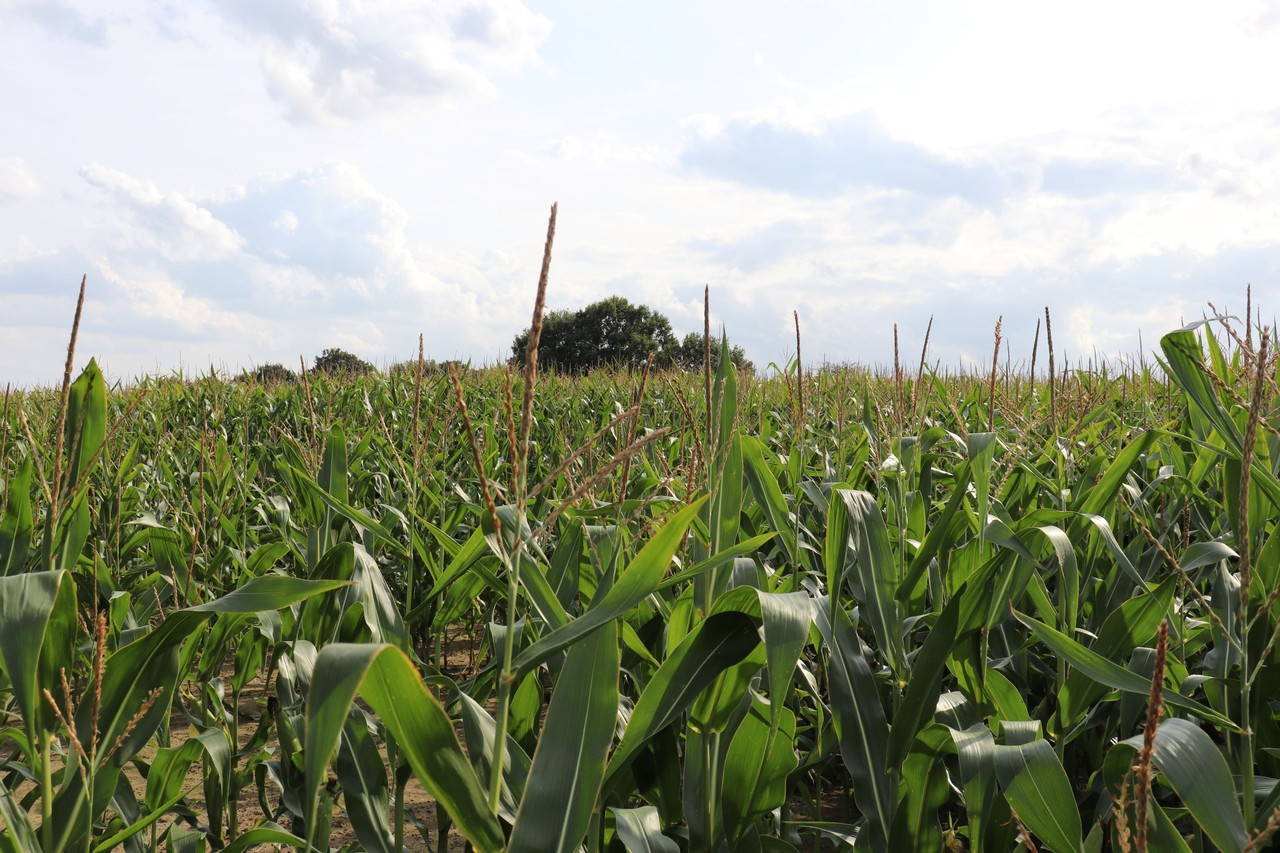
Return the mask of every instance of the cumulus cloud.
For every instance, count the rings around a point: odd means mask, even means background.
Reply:
[[[352,165],[331,162],[313,169],[255,179],[209,203],[212,211],[243,238],[241,254],[243,270],[275,298],[291,302],[304,296],[329,310],[352,305],[370,305],[386,298],[417,298],[446,289],[442,283],[423,268],[406,235],[407,214],[400,204],[377,191]]]
[[[353,166],[332,162],[309,170],[257,178],[207,199],[193,199],[174,191],[163,191],[149,181],[97,164],[82,169],[81,176],[104,194],[108,217],[99,228],[112,258],[124,259],[123,269],[139,269],[139,263],[162,264],[168,276],[216,295],[224,303],[244,306],[258,302],[292,306],[292,310],[320,311],[371,304],[387,296],[429,292],[437,283],[421,270],[405,235],[407,216],[401,205],[376,191]],[[122,284],[125,273],[115,273]]]
[[[805,126],[782,117],[741,116],[718,125],[701,119],[681,156],[682,164],[705,174],[771,190],[813,197],[830,197],[865,188],[899,189],[934,197],[958,196],[981,206],[996,203],[1013,188],[1026,185],[1027,178],[986,159],[932,151],[915,143],[893,137],[871,112],[860,112]]]
[[[118,270],[104,260],[94,265],[100,281],[94,283],[97,289],[103,282],[114,297],[106,318],[112,327],[127,332],[132,327],[157,339],[253,340],[260,343],[268,338],[267,325],[262,318],[247,313],[223,309],[216,298],[207,298],[193,294],[187,286],[173,281],[165,271],[138,269],[132,272]],[[129,317],[121,316],[123,308]]]
[[[933,186],[914,183],[899,172],[875,170],[831,152],[839,140],[875,138],[875,134],[850,135],[850,122],[700,118],[688,124],[691,137],[681,158],[685,165],[731,182],[738,192],[770,192],[713,232],[681,243],[698,260],[684,259],[685,265],[713,285],[713,301],[736,340],[761,364],[790,352],[789,313],[799,308],[809,350],[843,360],[878,363],[891,351],[894,322],[917,348],[929,315],[935,315],[931,352],[945,364],[979,363],[989,359],[990,332],[1000,315],[1016,361],[1029,357],[1034,326],[1047,304],[1054,312],[1055,341],[1075,359],[1136,354],[1142,341],[1149,353],[1161,335],[1200,315],[1207,302],[1238,304],[1248,283],[1264,294],[1280,280],[1280,219],[1258,203],[1280,189],[1280,120],[1260,112],[1234,116],[1227,125],[1198,129],[1194,145],[1148,127],[1083,137],[1067,133],[1008,142],[968,151],[964,160],[944,153]],[[963,180],[947,182],[965,164],[999,164],[998,197],[968,192]]]
[[[1256,12],[1242,21],[1241,26],[1246,33],[1257,36],[1265,35],[1280,28],[1280,3],[1275,0],[1266,0]]]
[[[698,173],[792,196],[823,199],[859,194],[869,198],[889,190],[935,200],[957,198],[987,210],[1036,192],[1087,198],[1119,194],[1129,195],[1186,188],[1195,182],[1180,161],[1185,152],[1156,147],[1141,139],[1090,139],[1083,150],[1075,139],[1039,139],[958,151],[938,150],[892,135],[871,111],[827,117],[778,112],[742,115],[723,121],[713,116],[694,116],[686,121],[687,137],[679,162]]]
[[[790,326],[791,310],[798,309],[808,358],[882,366],[892,362],[894,323],[908,362],[918,357],[930,315],[933,319],[928,358],[948,369],[989,364],[992,329],[1000,316],[1013,363],[1029,364],[1036,324],[1050,306],[1060,367],[1065,355],[1074,366],[1086,360],[1137,358],[1144,347],[1148,358],[1162,335],[1202,316],[1208,302],[1239,309],[1247,283],[1276,282],[1280,277],[1275,245],[1266,248],[1230,250],[1209,258],[1184,250],[1121,264],[1110,261],[1024,268],[997,275],[963,274],[922,265],[901,277],[867,274],[864,267],[849,258],[784,265],[752,275],[726,273],[712,280],[712,306],[733,341],[744,346],[757,364],[782,361],[794,352],[794,331]],[[1044,371],[1044,338],[1041,330],[1038,370]]]
[[[711,261],[745,273],[753,273],[775,265],[798,255],[816,253],[829,245],[820,225],[809,221],[781,220],[763,228],[753,230],[748,233],[724,238],[698,238],[689,242],[690,248],[705,253]]]
[[[73,5],[55,0],[20,0],[10,5],[19,16],[33,23],[50,34],[97,47],[106,46],[108,39],[107,26],[104,19],[84,13]],[[1,11],[5,4],[0,4]]]
[[[80,170],[81,177],[91,185],[103,191],[117,209],[127,211],[130,220],[120,224],[122,236],[135,247],[157,251],[170,261],[214,261],[227,258],[238,250],[243,240],[234,231],[205,208],[175,192],[163,192],[150,182],[99,164],[92,164]]]
[[[328,163],[309,169],[255,178],[207,197],[188,196],[98,163],[82,169],[81,178],[97,191],[100,212],[72,247],[39,246],[22,239],[0,261],[0,286],[8,311],[0,313],[0,341],[25,341],[31,328],[43,329],[39,347],[0,347],[0,381],[53,381],[80,274],[90,278],[82,346],[130,376],[145,369],[167,371],[184,362],[235,368],[273,361],[292,363],[338,345],[376,362],[411,355],[422,331],[432,357],[496,358],[527,312],[527,285],[536,278],[536,255],[526,259],[495,251],[478,256],[425,245],[410,238],[406,211],[347,163]]]
[[[492,90],[493,74],[514,71],[537,61],[537,47],[550,31],[550,21],[527,8],[521,0],[450,0],[426,4],[409,0],[372,4],[349,0],[285,0],[268,4],[252,0],[222,0],[216,7],[225,19],[265,40],[261,63],[267,90],[292,120],[312,121],[330,118],[357,118],[420,101],[448,102],[465,95]]]
[[[25,199],[36,195],[39,190],[39,185],[34,175],[21,157],[11,156],[0,156],[0,201]]]
[[[1109,194],[1133,195],[1141,193],[1171,190],[1187,184],[1178,174],[1161,165],[1110,160],[1093,160],[1065,158],[1052,160],[1043,166],[1040,190],[1047,192],[1085,198]]]

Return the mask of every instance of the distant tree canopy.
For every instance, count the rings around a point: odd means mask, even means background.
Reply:
[[[457,360],[438,361],[433,359],[425,359],[422,364],[423,375],[427,377],[448,376],[451,367],[456,368],[460,374],[466,374],[471,367],[468,363]],[[416,377],[419,368],[418,361],[414,359],[395,363],[386,369],[388,376],[401,376]]]
[[[245,379],[251,379],[259,384],[270,385],[293,382],[297,379],[293,372],[280,363],[262,364],[252,371],[245,374]]]
[[[576,311],[554,311],[545,315],[538,350],[539,365],[549,370],[564,373],[583,373],[601,366],[641,368],[652,353],[657,367],[677,367],[691,369],[703,364],[703,338],[692,332],[681,341],[674,336],[669,319],[647,306],[634,305],[623,297],[613,296]],[[527,356],[529,333],[528,328],[515,337],[512,346],[512,362],[523,366]],[[731,356],[736,366],[748,369],[752,367],[740,347],[732,347]],[[718,346],[713,346],[713,364],[718,358]]]
[[[353,354],[337,348],[327,348],[321,355],[316,357],[313,369],[317,372],[332,376],[344,375],[349,376],[362,376],[375,372],[374,366]]]
[[[700,370],[704,362],[704,337],[700,334],[691,332],[686,334],[677,347],[673,365],[686,370]],[[754,364],[746,356],[742,346],[730,345],[730,360],[738,370],[754,371]],[[713,338],[711,342],[711,365],[713,370],[718,367],[721,349],[719,341]]]

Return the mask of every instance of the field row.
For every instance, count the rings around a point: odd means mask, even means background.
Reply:
[[[92,361],[65,392],[7,392],[0,421],[0,851],[245,850],[270,843],[323,850],[473,849],[481,851],[950,850],[1268,850],[1280,818],[1279,638],[1280,634],[1280,424],[1273,340],[1218,324],[1169,333],[1151,369],[1020,374],[998,364],[985,376],[775,367],[767,378],[733,371],[726,341],[715,374],[622,372],[531,379],[509,370],[416,371],[265,386],[210,378],[110,388]]]

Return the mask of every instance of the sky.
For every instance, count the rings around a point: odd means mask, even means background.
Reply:
[[[184,0],[0,0],[0,383],[25,387],[60,382],[78,284],[88,277],[76,362],[96,356],[111,379],[130,382],[146,374],[228,372],[276,361],[294,367],[335,346],[383,366],[415,356],[421,333],[428,358],[498,363],[530,318],[551,202],[560,206],[547,301],[552,309],[575,309],[615,294],[664,312],[678,334],[701,329],[703,286],[710,286],[712,320],[765,371],[794,356],[793,311],[799,314],[805,363],[892,364],[895,323],[906,362],[915,363],[932,317],[928,359],[953,368],[988,363],[998,317],[1012,361],[1029,362],[1038,320],[1049,306],[1058,357],[1131,359],[1155,349],[1161,335],[1215,310],[1243,314],[1247,284],[1267,323],[1275,314],[1280,272],[1280,2],[953,2],[690,0]]]

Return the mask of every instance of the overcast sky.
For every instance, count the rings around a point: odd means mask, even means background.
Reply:
[[[1014,359],[1029,359],[1037,316],[1052,307],[1056,347],[1075,356],[1129,354],[1214,305],[1241,312],[1247,282],[1271,320],[1280,272],[1280,2],[956,2],[532,0],[111,0],[0,1],[0,383],[52,383],[60,377],[78,281],[89,275],[78,362],[97,354],[112,378],[313,359],[325,347],[342,347],[380,364],[414,356],[420,331],[429,357],[498,361],[529,320],[550,202],[561,203],[548,303],[568,310],[616,293],[666,313],[678,333],[701,329],[702,286],[711,285],[713,319],[762,367],[793,352],[792,310],[800,312],[806,361],[891,363],[894,322],[914,362],[932,314],[931,356],[950,366],[989,358],[992,328],[1001,314]]]

